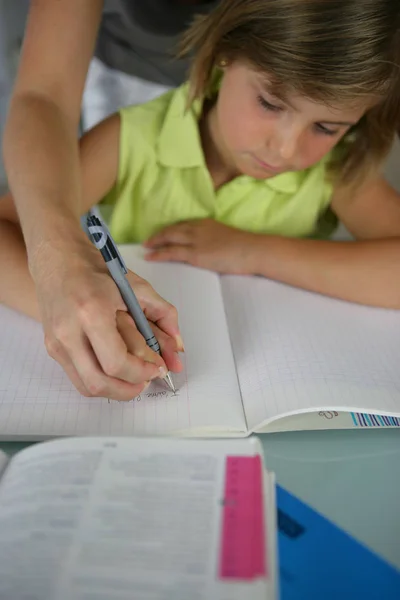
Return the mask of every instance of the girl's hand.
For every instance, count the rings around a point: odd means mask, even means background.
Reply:
[[[69,250],[65,248],[62,240],[59,247],[53,247],[47,253],[47,258],[36,256],[32,268],[35,274],[36,291],[45,334],[46,347],[50,356],[59,362],[80,393],[86,396],[102,396],[118,400],[128,400],[138,395],[150,380],[163,376],[161,369],[179,371],[183,368],[177,352],[183,350],[178,324],[176,309],[160,297],[147,282],[130,272],[128,278],[147,317],[152,324],[162,350],[163,358],[148,348],[127,311],[118,289],[110,276],[98,251],[91,247],[88,242],[79,247],[69,243]]]
[[[168,227],[148,240],[144,246],[150,250],[145,259],[152,261],[171,261],[182,262],[221,273],[240,274],[246,274],[251,272],[252,258],[257,241],[256,235],[225,225],[211,219],[184,222]]]

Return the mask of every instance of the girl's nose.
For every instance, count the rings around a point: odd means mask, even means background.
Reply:
[[[281,137],[278,143],[278,150],[280,158],[285,161],[291,160],[294,156],[296,152],[297,144],[297,137],[294,135],[290,135],[288,131],[286,134]]]
[[[275,130],[269,145],[276,159],[283,162],[290,161],[296,154],[301,134],[300,128],[293,123],[289,123],[281,123],[279,127]]]

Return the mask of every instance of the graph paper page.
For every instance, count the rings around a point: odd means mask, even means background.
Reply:
[[[127,403],[82,397],[72,385],[60,366],[48,356],[44,348],[42,328],[39,324],[0,305],[0,437],[5,438],[35,439],[60,435],[112,434],[116,435],[178,433],[206,435],[246,431],[245,420],[229,337],[218,277],[213,274],[181,265],[153,264],[141,260],[139,248],[125,246],[122,251],[129,268],[149,280],[159,293],[177,307],[186,351],[182,356],[184,372],[173,377],[179,392],[174,396],[162,381],[153,385],[137,399]]]
[[[347,303],[300,290],[261,278],[239,277],[223,277],[221,285],[238,375],[249,429],[257,428],[265,420],[292,413],[330,409],[398,415],[400,410],[400,312],[373,308]]]

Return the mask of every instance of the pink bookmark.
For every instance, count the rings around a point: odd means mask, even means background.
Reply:
[[[251,457],[235,456],[229,456],[226,461],[224,500],[222,526],[222,534],[220,554],[219,575],[220,579],[229,579],[250,580],[260,577],[267,577],[264,512],[264,498],[262,462],[260,456]]]

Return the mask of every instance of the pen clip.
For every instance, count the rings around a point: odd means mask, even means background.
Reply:
[[[101,225],[108,236],[108,239],[112,245],[123,272],[125,275],[129,272],[128,271],[126,264],[119,251],[118,247],[115,243],[108,228],[106,224],[99,219]]]
[[[104,224],[98,216],[89,211],[87,218],[87,228],[92,241],[98,250],[102,251],[107,246],[112,255],[117,259],[124,274],[126,275],[128,271],[125,263],[117,247],[112,238],[107,226]],[[100,235],[99,239],[94,238],[94,234]]]

